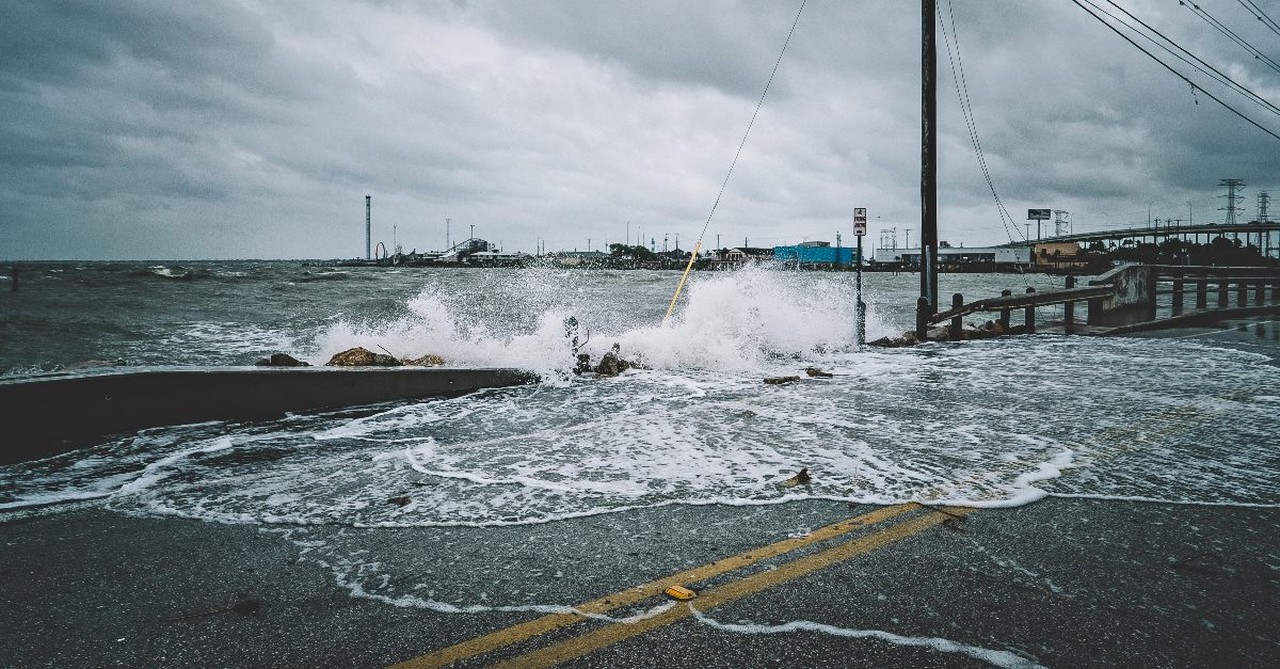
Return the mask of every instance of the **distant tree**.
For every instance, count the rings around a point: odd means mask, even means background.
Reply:
[[[613,243],[609,245],[610,255],[616,258],[624,258],[629,257],[637,260],[646,261],[658,259],[656,255],[646,247],[642,245],[629,246],[621,243]]]

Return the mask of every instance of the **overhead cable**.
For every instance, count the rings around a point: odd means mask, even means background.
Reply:
[[[1280,64],[1247,41],[1197,4],[1180,0],[1179,4],[1187,7],[1196,15],[1243,48],[1252,54],[1254,58],[1263,62],[1273,69],[1280,71]]]
[[[1097,6],[1087,0],[1072,0],[1072,2],[1094,18],[1169,71],[1192,87],[1193,91],[1199,91],[1248,123],[1276,139],[1280,141],[1280,135],[1256,122],[1207,90],[1200,86],[1130,38],[1085,4]],[[1099,8],[1099,12],[1106,14]]]
[[[735,154],[695,245],[694,250],[686,267],[664,317],[664,322],[669,319],[674,309],[686,280],[695,260],[703,238],[723,195],[733,171],[745,146],[745,144],[769,90],[807,2],[807,0],[802,0],[786,38],[775,62],[765,86],[758,100],[757,104]]]
[[[1099,10],[1144,38],[1203,74],[1235,90],[1247,98],[1274,113],[1280,116],[1280,109],[1270,102],[1195,55],[1165,35],[1112,0],[1107,0],[1108,3],[1152,33],[1156,35],[1187,57],[1183,56],[1105,10],[1098,7]],[[1275,68],[1280,73],[1280,65]]]
[[[1238,0],[1242,6],[1243,6],[1261,22],[1275,34],[1280,35],[1280,24],[1278,24],[1272,19],[1259,7],[1251,0]]]
[[[981,171],[995,201],[999,215],[1009,241],[1015,241],[1009,227],[1017,233],[1017,228],[997,192],[994,185],[980,140],[964,73],[961,51],[955,26],[953,4],[948,0],[948,14],[950,25],[950,36],[946,24],[942,24],[944,41],[946,47],[960,105]],[[954,52],[952,47],[954,41]]]

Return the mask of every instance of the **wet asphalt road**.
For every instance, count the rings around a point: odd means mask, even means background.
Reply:
[[[458,667],[531,666],[539,649],[559,650],[558,667],[976,667],[999,666],[1096,667],[1280,667],[1280,507],[1203,506],[1051,497],[1020,508],[977,510],[957,518],[926,507],[897,511],[818,500],[760,507],[665,507],[521,527],[374,529],[344,527],[260,528],[173,518],[137,518],[93,508],[0,523],[0,667],[382,667],[406,661],[428,667],[427,654],[494,633],[502,638],[491,651],[462,655]],[[396,581],[431,584],[430,598],[460,606],[574,606],[786,540],[810,543],[688,585],[700,589],[700,620],[679,603],[662,615],[675,619],[636,635],[631,625],[581,620],[524,640],[506,629],[545,616],[531,611],[442,612],[353,594],[334,556],[362,553],[393,577],[386,592],[405,594]],[[1280,323],[1267,321],[1143,335],[1193,337],[1274,356],[1280,351]],[[899,514],[822,541],[810,541],[818,529],[862,514]],[[796,565],[851,546],[859,549],[807,573],[792,574]],[[609,614],[618,617],[665,604],[657,595]],[[575,646],[593,635],[606,638],[588,653]]]
[[[996,664],[1061,667],[1280,667],[1280,508],[1219,507],[1051,498],[1021,508],[977,510],[958,519],[924,507],[691,585],[703,591],[693,606],[701,608],[742,584],[772,579],[757,590],[709,609],[701,620],[688,616],[562,662],[565,667],[976,667]],[[17,667],[376,667],[390,665],[543,616],[532,612],[444,613],[351,595],[323,554],[272,530],[177,519],[133,518],[102,510],[88,509],[0,524],[1,665]],[[381,529],[309,528],[307,540],[368,550],[390,572],[434,584],[434,599],[460,604],[579,604],[875,510],[831,502],[803,502],[767,507],[669,507],[523,527]],[[481,667],[508,660],[525,667],[532,650],[628,627],[592,619],[464,660],[456,666]],[[788,565],[848,542],[867,541],[911,521],[929,526],[814,571],[786,579]],[[626,611],[649,608],[665,601],[653,597]]]

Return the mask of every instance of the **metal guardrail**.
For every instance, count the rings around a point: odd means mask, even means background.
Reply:
[[[1063,315],[1064,331],[1094,334],[1118,334],[1165,327],[1176,327],[1280,311],[1280,267],[1237,267],[1154,265],[1128,265],[1113,270],[1090,281],[1088,287],[1076,287],[1076,277],[1068,276],[1065,290],[1042,291],[1028,288],[1026,293],[1017,295],[1006,289],[1001,296],[965,303],[962,294],[953,295],[952,308],[931,314],[927,299],[921,298],[917,304],[916,339],[924,341],[930,327],[950,321],[947,338],[954,340],[964,338],[962,319],[967,315],[982,312],[1000,312],[999,327],[993,334],[1035,333],[1037,329],[1036,308],[1060,304]],[[1082,326],[1075,321],[1075,305],[1080,302],[1087,303],[1087,325]],[[1169,295],[1168,316],[1157,317],[1158,296]],[[1024,310],[1024,323],[1015,329],[1009,322],[1013,309]],[[1186,295],[1195,294],[1195,307],[1188,311]],[[1172,284],[1169,290],[1158,289],[1159,284]],[[1267,297],[1267,287],[1271,287],[1271,296]]]

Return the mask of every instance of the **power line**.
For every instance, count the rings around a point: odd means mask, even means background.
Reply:
[[[1091,16],[1169,71],[1192,87],[1193,91],[1198,90],[1240,118],[1276,139],[1280,141],[1279,135],[1256,122],[1205,89],[1197,85],[1184,75],[1133,40],[1085,5],[1090,0],[1073,0],[1071,1]],[[1098,8],[1099,11],[1105,14],[1106,12]]]
[[[1260,8],[1250,0],[1238,0],[1242,6],[1243,6],[1270,30],[1280,36],[1280,25],[1273,20]]]
[[[723,182],[698,238],[699,244],[703,238],[721,199],[751,131],[784,55],[806,4],[808,0],[802,0],[800,7],[796,14],[790,29],[759,99]]]
[[[994,199],[1000,219],[1009,240],[1013,242],[1013,235],[1010,231],[1010,224],[1014,221],[1008,213],[995,188],[983,150],[977,129],[963,68],[962,56],[955,26],[953,4],[948,0],[948,14],[950,25],[950,36],[945,24],[943,24],[943,35],[953,76],[957,86],[956,90],[962,111],[981,171]],[[953,54],[952,41],[955,45]],[[1016,224],[1011,227],[1016,231]]]
[[[1112,0],[1107,0],[1109,4],[1192,59],[1197,62],[1193,63],[1164,45],[1103,9],[1094,5],[1099,10],[1144,38],[1203,74],[1235,90],[1257,104],[1280,116],[1280,109],[1248,88],[1237,82],[1183,47],[1141,19],[1135,16]]]
[[[1249,52],[1257,59],[1265,63],[1273,69],[1280,71],[1280,65],[1211,15],[1197,4],[1180,0],[1179,4],[1186,7],[1210,25]]]

